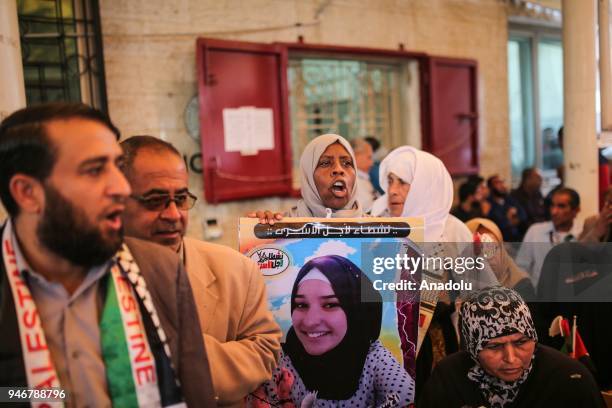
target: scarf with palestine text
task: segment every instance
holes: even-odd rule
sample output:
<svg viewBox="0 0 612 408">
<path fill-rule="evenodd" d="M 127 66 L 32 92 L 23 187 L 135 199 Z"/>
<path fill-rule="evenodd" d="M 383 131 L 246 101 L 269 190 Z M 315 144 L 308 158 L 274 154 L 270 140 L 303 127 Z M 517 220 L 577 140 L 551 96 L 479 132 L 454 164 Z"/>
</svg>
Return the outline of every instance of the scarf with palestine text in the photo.
<svg viewBox="0 0 612 408">
<path fill-rule="evenodd" d="M 185 407 L 180 386 L 171 362 L 170 351 L 165 334 L 143 277 L 126 244 L 114 255 L 107 278 L 105 298 L 100 321 L 100 333 L 102 357 L 106 367 L 106 376 L 110 399 L 113 406 L 132 407 Z M 15 310 L 27 384 L 28 388 L 62 388 L 53 363 L 35 301 L 30 292 L 23 275 L 30 268 L 18 254 L 19 248 L 13 232 L 12 222 L 7 220 L 2 236 L 2 256 Z M 62 406 L 62 403 L 32 402 L 32 407 Z"/>
</svg>

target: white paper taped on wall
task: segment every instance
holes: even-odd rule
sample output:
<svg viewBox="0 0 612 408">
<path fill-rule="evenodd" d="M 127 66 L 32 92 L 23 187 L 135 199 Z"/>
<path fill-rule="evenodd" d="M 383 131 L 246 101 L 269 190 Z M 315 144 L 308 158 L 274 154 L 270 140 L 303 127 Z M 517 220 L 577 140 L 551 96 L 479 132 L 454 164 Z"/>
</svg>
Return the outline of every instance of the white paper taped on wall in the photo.
<svg viewBox="0 0 612 408">
<path fill-rule="evenodd" d="M 272 109 L 268 108 L 240 107 L 242 108 L 231 109 L 227 108 L 223 110 L 224 140 L 224 147 L 226 152 L 239 152 L 243 155 L 254 155 L 261 150 L 269 150 L 274 149 L 274 136 L 273 113 Z"/>
</svg>

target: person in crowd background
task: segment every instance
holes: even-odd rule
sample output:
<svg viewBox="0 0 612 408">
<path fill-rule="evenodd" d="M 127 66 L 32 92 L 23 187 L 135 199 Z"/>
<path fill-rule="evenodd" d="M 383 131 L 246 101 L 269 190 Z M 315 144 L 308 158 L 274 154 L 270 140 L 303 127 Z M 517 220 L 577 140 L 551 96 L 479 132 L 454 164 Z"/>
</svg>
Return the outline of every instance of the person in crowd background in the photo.
<svg viewBox="0 0 612 408">
<path fill-rule="evenodd" d="M 468 179 L 460 185 L 458 193 L 459 193 L 459 202 L 457 206 L 451 210 L 451 214 L 463 222 L 465 222 L 473 218 L 484 217 L 485 215 L 481 203 L 487 197 L 483 196 L 487 189 L 480 187 L 485 183 L 476 179 Z"/>
<path fill-rule="evenodd" d="M 545 258 L 537 290 L 539 302 L 537 303 L 539 315 L 545 324 L 539 334 L 543 343 L 559 348 L 563 346 L 563 340 L 558 337 L 550 337 L 548 328 L 557 316 L 562 316 L 571 322 L 575 321 L 586 350 L 582 350 L 578 347 L 568 347 L 567 352 L 577 351 L 574 357 L 582 360 L 590 370 L 594 365 L 594 373 L 601 390 L 612 390 L 612 349 L 610 343 L 612 328 L 606 321 L 612 314 L 612 246 L 605 244 L 566 242 L 553 247 Z M 580 355 L 588 352 L 587 356 Z M 567 342 L 573 343 L 573 339 Z"/>
<path fill-rule="evenodd" d="M 554 349 L 538 343 L 538 338 L 529 309 L 518 293 L 510 289 L 498 286 L 471 293 L 461 304 L 461 330 L 466 349 L 449 356 L 439 363 L 426 384 L 417 405 L 420 408 L 441 407 L 456 408 L 468 406 L 476 407 L 485 406 L 495 408 L 534 407 L 584 407 L 603 408 L 605 404 L 592 376 L 584 366 Z"/>
<path fill-rule="evenodd" d="M 527 219 L 524 211 L 518 203 L 508 194 L 508 189 L 505 180 L 498 175 L 493 175 L 487 180 L 487 184 L 490 191 L 489 201 L 491 205 L 491 209 L 486 218 L 492 219 L 500 229 L 506 242 L 520 242 L 522 238 L 520 231 L 520 225 Z"/>
<path fill-rule="evenodd" d="M 557 133 L 554 128 L 548 127 L 542 130 L 542 139 L 543 145 L 542 160 L 545 169 L 557 169 L 562 168 L 563 164 L 562 137 L 562 126 Z"/>
<path fill-rule="evenodd" d="M 178 253 L 183 261 L 193 290 L 204 340 L 208 354 L 214 388 L 219 406 L 244 406 L 246 396 L 270 377 L 279 355 L 281 331 L 268 308 L 264 279 L 257 265 L 249 259 L 233 249 L 187 237 L 188 213 L 195 203 L 196 197 L 189 192 L 187 168 L 179 152 L 171 144 L 152 136 L 134 136 L 120 143 L 126 155 L 121 167 L 132 187 L 132 193 L 126 204 L 124 219 L 126 234 L 161 244 Z"/>
<path fill-rule="evenodd" d="M 477 189 L 476 196 L 479 206 L 479 210 L 483 217 L 487 218 L 491 209 L 491 205 L 489 201 L 490 191 L 484 178 L 479 175 L 470 175 L 466 180 L 477 185 Z"/>
<path fill-rule="evenodd" d="M 612 173 L 609 160 L 603 155 L 603 149 L 599 147 L 598 152 L 598 170 L 599 178 L 598 176 L 599 196 L 599 208 L 602 209 L 604 208 L 606 201 L 606 195 L 609 188 L 612 188 Z"/>
<path fill-rule="evenodd" d="M 357 200 L 363 208 L 368 213 L 374 201 L 377 197 L 376 191 L 370 179 L 369 171 L 373 164 L 373 151 L 371 146 L 364 138 L 359 138 L 350 140 L 350 143 L 355 155 L 356 179 L 356 183 L 358 184 L 357 193 L 358 191 Z"/>
<path fill-rule="evenodd" d="M 612 242 L 612 185 L 606 193 L 603 207 L 599 214 L 590 217 L 585 220 L 583 230 L 578 239 L 581 242 Z"/>
<path fill-rule="evenodd" d="M 299 407 L 305 398 L 311 399 L 316 392 L 316 407 L 377 407 L 382 405 L 406 407 L 413 401 L 415 382 L 388 350 L 379 341 L 382 319 L 382 299 L 367 276 L 351 261 L 341 256 L 329 255 L 312 259 L 301 268 L 294 283 L 291 295 L 291 312 L 292 326 L 287 334 L 279 366 L 275 371 L 275 381 L 269 381 L 257 395 L 265 396 L 266 401 L 273 406 L 282 406 L 286 403 Z M 292 383 L 290 390 L 279 388 L 289 372 Z"/>
<path fill-rule="evenodd" d="M 521 180 L 519 186 L 511 192 L 511 196 L 525 212 L 526 217 L 521 223 L 519 227 L 521 236 L 523 236 L 531 225 L 537 222 L 542 222 L 546 220 L 546 210 L 544 206 L 544 198 L 541 193 L 542 180 L 542 176 L 537 168 L 532 167 L 523 170 Z"/>
<path fill-rule="evenodd" d="M 582 229 L 581 225 L 574 221 L 580 209 L 580 198 L 578 194 L 575 190 L 564 187 L 557 190 L 552 199 L 551 211 L 552 221 L 547 221 L 533 224 L 527 231 L 516 257 L 516 261 L 517 265 L 529 273 L 535 287 L 537 287 L 540 274 L 545 257 L 552 247 L 562 242 L 576 241 Z"/>
<path fill-rule="evenodd" d="M 475 242 L 480 244 L 487 260 L 500 284 L 505 287 L 515 290 L 528 302 L 536 299 L 534 287 L 527 272 L 518 267 L 505 249 L 502 233 L 493 221 L 483 218 L 473 218 L 465 224 L 474 235 Z"/>
<path fill-rule="evenodd" d="M 612 182 L 612 173 L 611 173 L 609 160 L 603 155 L 603 149 L 599 147 L 597 152 L 598 168 L 598 180 L 599 202 L 599 208 L 603 209 L 605 202 L 605 195 Z M 557 175 L 560 181 L 558 185 L 549 192 L 545 198 L 544 204 L 546 211 L 546 220 L 550 220 L 551 216 L 549 208 L 552 203 L 552 196 L 559 188 L 564 187 L 564 168 L 562 164 L 557 167 Z M 564 129 L 562 125 L 558 131 L 558 141 L 561 151 L 563 151 Z"/>
<path fill-rule="evenodd" d="M 384 194 L 379 182 L 379 171 L 380 163 L 388 153 L 388 151 L 386 147 L 382 145 L 380 141 L 376 137 L 372 136 L 366 136 L 364 139 L 371 145 L 373 152 L 373 164 L 369 172 L 370 179 L 378 195 Z"/>
<path fill-rule="evenodd" d="M 186 274 L 176 254 L 160 246 L 135 239 L 123 239 L 121 216 L 131 189 L 119 167 L 123 154 L 117 142 L 120 133 L 105 114 L 83 104 L 54 103 L 25 108 L 10 114 L 0 125 L 0 197 L 10 216 L 2 228 L 2 263 L 0 267 L 0 331 L 0 387 L 53 388 L 64 390 L 67 406 L 205 406 L 216 407 L 205 349 L 196 315 L 197 311 Z"/>
<path fill-rule="evenodd" d="M 550 208 L 552 201 L 552 197 L 557 190 L 565 186 L 564 183 L 563 150 L 564 130 L 562 125 L 558 130 L 557 135 L 558 145 L 560 149 L 561 153 L 562 162 L 555 167 L 556 169 L 557 177 L 559 180 L 559 184 L 552 188 L 544 198 L 545 220 L 551 220 Z"/>
</svg>

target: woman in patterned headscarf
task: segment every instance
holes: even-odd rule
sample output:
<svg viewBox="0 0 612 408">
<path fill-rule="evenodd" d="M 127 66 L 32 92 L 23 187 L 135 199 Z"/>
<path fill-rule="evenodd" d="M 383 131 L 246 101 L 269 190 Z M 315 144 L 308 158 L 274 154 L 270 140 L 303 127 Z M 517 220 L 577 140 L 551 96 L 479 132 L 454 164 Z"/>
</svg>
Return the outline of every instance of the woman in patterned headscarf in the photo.
<svg viewBox="0 0 612 408">
<path fill-rule="evenodd" d="M 461 306 L 461 331 L 466 350 L 447 357 L 438 364 L 422 393 L 418 404 L 418 408 L 437 407 L 460 407 L 464 406 L 500 408 L 519 407 L 603 407 L 603 401 L 592 376 L 582 364 L 551 348 L 539 344 L 529 308 L 517 292 L 500 286 L 495 286 L 473 293 L 464 300 Z"/>
</svg>

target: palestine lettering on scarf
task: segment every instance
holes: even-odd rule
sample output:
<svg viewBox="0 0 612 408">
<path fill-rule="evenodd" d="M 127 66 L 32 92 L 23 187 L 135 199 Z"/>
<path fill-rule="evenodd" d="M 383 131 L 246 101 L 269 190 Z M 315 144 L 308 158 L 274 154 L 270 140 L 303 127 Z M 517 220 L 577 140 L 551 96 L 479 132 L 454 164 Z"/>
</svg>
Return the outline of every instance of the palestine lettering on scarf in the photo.
<svg viewBox="0 0 612 408">
<path fill-rule="evenodd" d="M 59 382 L 50 355 L 35 303 L 28 288 L 22 278 L 17 263 L 15 252 L 11 244 L 10 239 L 5 239 L 4 243 L 7 271 L 13 290 L 13 294 L 17 301 L 16 307 L 22 340 L 22 345 L 25 345 L 24 349 L 24 353 L 30 357 L 29 360 L 32 364 L 25 365 L 29 371 L 27 376 L 30 385 L 37 389 L 46 388 L 59 387 Z"/>
<path fill-rule="evenodd" d="M 133 369 L 138 386 L 149 383 L 153 383 L 157 382 L 155 370 L 154 360 L 146 341 L 140 318 L 139 309 L 136 299 L 133 295 L 129 281 L 122 276 L 118 276 L 116 281 L 120 307 L 127 318 L 125 322 L 125 328 L 129 352 L 132 357 Z"/>
</svg>

